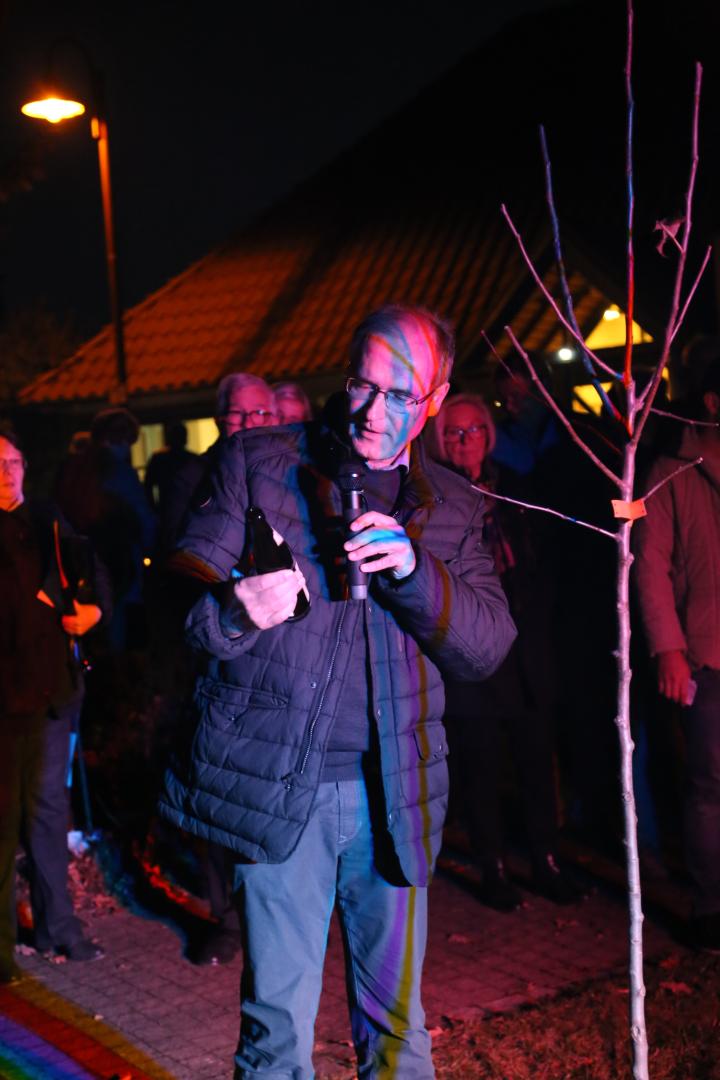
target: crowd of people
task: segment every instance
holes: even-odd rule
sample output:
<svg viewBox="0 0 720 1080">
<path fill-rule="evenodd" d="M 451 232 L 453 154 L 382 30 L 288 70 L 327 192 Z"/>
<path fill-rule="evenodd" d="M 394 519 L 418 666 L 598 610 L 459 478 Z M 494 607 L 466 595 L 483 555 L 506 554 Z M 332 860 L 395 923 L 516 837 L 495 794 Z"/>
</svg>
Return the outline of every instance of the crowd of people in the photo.
<svg viewBox="0 0 720 1080">
<path fill-rule="evenodd" d="M 614 708 L 614 549 L 604 539 L 519 504 L 539 505 L 612 527 L 606 479 L 579 453 L 520 367 L 498 366 L 491 404 L 451 384 L 454 342 L 450 326 L 425 309 L 390 305 L 369 315 L 352 335 L 346 384 L 316 415 L 303 387 L 233 372 L 216 389 L 217 440 L 201 456 L 188 451 L 184 424 L 168 424 L 165 447 L 150 458 L 142 483 L 130 461 L 139 423 L 126 408 L 103 409 L 73 440 L 47 500 L 25 497 L 25 450 L 10 427 L 0 431 L 0 564 L 4 600 L 0 632 L 0 981 L 16 979 L 14 879 L 18 842 L 26 848 L 36 948 L 81 962 L 102 958 L 102 947 L 84 937 L 67 891 L 68 782 L 85 691 L 102 701 L 114 660 L 140 649 L 148 657 L 153 688 L 173 722 L 165 777 L 152 794 L 160 825 L 194 841 L 212 920 L 187 955 L 195 964 L 224 963 L 243 948 L 242 1021 L 235 1076 L 312 1076 L 311 1054 L 330 912 L 338 907 L 345 943 L 353 1034 L 361 1076 L 431 1078 L 433 1073 L 419 990 L 426 929 L 426 891 L 443 839 L 445 816 L 464 831 L 481 876 L 480 901 L 510 914 L 524 898 L 508 869 L 508 851 L 524 848 L 531 868 L 530 888 L 557 904 L 581 903 L 586 887 L 560 859 L 560 832 L 572 829 L 591 842 L 622 845 Z M 705 365 L 689 404 L 683 445 L 643 466 L 645 491 L 663 480 L 635 531 L 639 718 L 650 742 L 656 714 L 683 728 L 683 852 L 693 894 L 693 929 L 698 945 L 720 950 L 720 751 L 716 710 L 720 661 L 720 434 L 720 360 Z M 259 509 L 293 554 L 289 566 L 266 573 L 246 537 L 250 508 Z M 657 837 L 665 793 L 639 776 L 641 834 Z M 348 600 L 348 580 L 365 582 L 366 601 Z M 310 599 L 303 619 L 292 617 L 300 590 Z"/>
</svg>

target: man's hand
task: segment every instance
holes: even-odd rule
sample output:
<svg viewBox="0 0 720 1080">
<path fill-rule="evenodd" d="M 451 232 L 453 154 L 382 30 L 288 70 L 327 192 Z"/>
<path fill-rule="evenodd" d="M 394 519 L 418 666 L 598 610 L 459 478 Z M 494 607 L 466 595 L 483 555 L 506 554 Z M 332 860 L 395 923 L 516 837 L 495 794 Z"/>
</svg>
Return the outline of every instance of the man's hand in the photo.
<svg viewBox="0 0 720 1080">
<path fill-rule="evenodd" d="M 368 573 L 389 570 L 394 578 L 400 580 L 410 575 L 416 567 L 416 557 L 411 542 L 404 529 L 393 517 L 374 511 L 370 511 L 362 514 L 351 523 L 350 529 L 361 534 L 345 542 L 344 547 L 348 554 L 348 559 L 354 562 L 359 561 L 361 570 Z"/>
<path fill-rule="evenodd" d="M 298 592 L 306 588 L 305 578 L 299 568 L 291 570 L 280 570 L 261 575 L 245 577 L 235 583 L 233 589 L 236 599 L 242 606 L 252 628 L 263 630 L 281 624 L 293 614 L 296 605 Z"/>
<path fill-rule="evenodd" d="M 684 654 L 681 650 L 671 650 L 657 654 L 658 689 L 660 694 L 681 705 L 685 705 L 687 701 L 688 686 L 691 676 L 690 669 Z"/>
<path fill-rule="evenodd" d="M 102 616 L 102 611 L 97 605 L 80 603 L 74 599 L 75 615 L 64 615 L 61 620 L 64 631 L 74 637 L 81 637 L 95 626 L 100 620 Z"/>
</svg>

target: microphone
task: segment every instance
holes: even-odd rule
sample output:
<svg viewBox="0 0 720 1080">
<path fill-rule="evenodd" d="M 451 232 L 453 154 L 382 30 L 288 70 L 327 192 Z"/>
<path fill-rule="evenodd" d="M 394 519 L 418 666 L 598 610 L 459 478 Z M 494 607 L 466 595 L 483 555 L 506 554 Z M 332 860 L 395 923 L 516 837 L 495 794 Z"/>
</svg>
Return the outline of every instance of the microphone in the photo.
<svg viewBox="0 0 720 1080">
<path fill-rule="evenodd" d="M 354 535 L 349 529 L 350 524 L 364 512 L 364 501 L 363 478 L 365 467 L 362 462 L 347 461 L 338 466 L 337 481 L 341 493 L 343 518 L 346 528 L 346 539 L 350 539 Z M 364 601 L 367 597 L 367 574 L 360 569 L 359 563 L 346 558 L 347 576 L 351 599 Z"/>
</svg>

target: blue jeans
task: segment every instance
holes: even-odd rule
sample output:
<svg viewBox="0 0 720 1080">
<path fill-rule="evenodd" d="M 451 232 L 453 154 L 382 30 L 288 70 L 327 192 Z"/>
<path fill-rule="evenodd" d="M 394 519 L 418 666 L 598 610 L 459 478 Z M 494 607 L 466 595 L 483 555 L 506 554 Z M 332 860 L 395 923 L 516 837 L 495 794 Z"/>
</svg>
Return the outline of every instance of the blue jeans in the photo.
<svg viewBox="0 0 720 1080">
<path fill-rule="evenodd" d="M 237 864 L 235 874 L 244 940 L 241 1036 L 236 1058 L 235 1080 L 258 1076 L 286 1080 L 312 1080 L 312 1053 L 329 924 L 333 908 L 337 904 L 345 948 L 347 989 L 353 1038 L 358 1059 L 358 1077 L 391 1080 L 430 1080 L 434 1077 L 429 1036 L 420 999 L 420 982 L 427 931 L 427 889 L 405 885 L 398 876 L 378 870 L 380 850 L 386 839 L 374 824 L 366 785 L 361 779 L 320 784 L 308 824 L 294 853 L 283 864 Z"/>
<path fill-rule="evenodd" d="M 693 674 L 698 686 L 694 704 L 685 711 L 684 724 L 686 734 L 687 756 L 686 764 L 687 772 L 684 828 L 686 865 L 693 883 L 695 915 L 706 915 L 720 912 L 720 671 L 704 668 Z"/>
</svg>

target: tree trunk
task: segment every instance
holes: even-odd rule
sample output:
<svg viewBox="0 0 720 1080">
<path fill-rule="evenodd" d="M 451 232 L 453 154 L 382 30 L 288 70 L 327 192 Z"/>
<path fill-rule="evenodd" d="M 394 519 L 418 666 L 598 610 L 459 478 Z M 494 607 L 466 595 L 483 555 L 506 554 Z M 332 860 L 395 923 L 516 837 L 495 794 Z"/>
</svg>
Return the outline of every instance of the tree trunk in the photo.
<svg viewBox="0 0 720 1080">
<path fill-rule="evenodd" d="M 631 543 L 631 521 L 622 521 L 618 535 L 617 597 L 618 627 L 618 646 L 616 655 L 618 671 L 618 704 L 616 721 L 620 743 L 620 763 L 628 887 L 629 927 L 629 1008 L 634 1080 L 648 1080 L 648 1048 L 645 1018 L 645 989 L 643 971 L 643 919 L 638 851 L 636 807 L 633 784 L 633 745 L 630 722 L 630 688 L 632 674 L 630 664 L 630 570 L 632 562 Z M 631 442 L 625 447 L 622 499 L 630 503 L 633 498 L 636 448 Z"/>
</svg>

